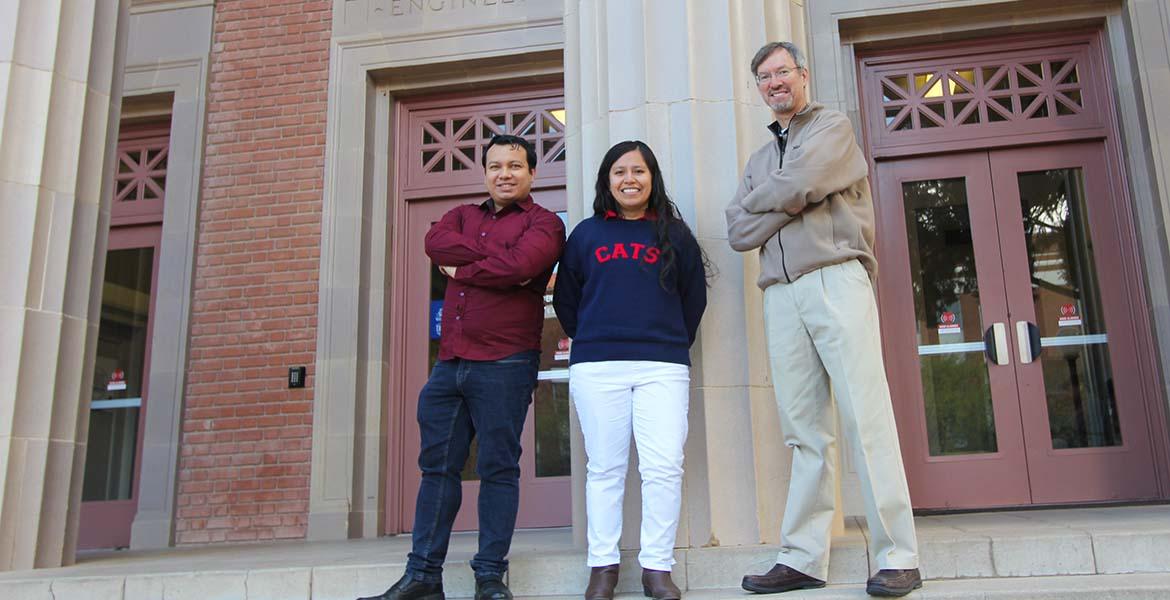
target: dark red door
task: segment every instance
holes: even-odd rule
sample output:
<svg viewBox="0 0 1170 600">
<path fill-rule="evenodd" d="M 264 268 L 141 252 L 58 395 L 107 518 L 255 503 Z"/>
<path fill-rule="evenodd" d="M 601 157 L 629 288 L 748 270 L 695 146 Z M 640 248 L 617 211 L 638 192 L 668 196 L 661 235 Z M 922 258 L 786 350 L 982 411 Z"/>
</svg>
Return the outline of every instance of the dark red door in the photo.
<svg viewBox="0 0 1170 600">
<path fill-rule="evenodd" d="M 879 164 L 879 286 L 890 375 L 914 505 L 919 508 L 958 508 L 1152 498 L 1157 494 L 1140 372 L 1136 371 L 1138 342 L 1134 331 L 1142 317 L 1133 315 L 1128 298 L 1136 284 L 1125 277 L 1117 217 L 1103 144 L 1093 142 L 900 160 Z"/>
<path fill-rule="evenodd" d="M 1146 317 L 1132 309 L 1131 283 L 1125 274 L 1115 196 L 1111 190 L 1103 143 L 1086 143 L 993 152 L 990 156 L 1010 314 L 1013 361 L 1018 380 L 1033 503 L 1048 503 L 1153 498 L 1157 493 L 1149 431 L 1146 423 L 1136 328 L 1149 325 Z"/>
<path fill-rule="evenodd" d="M 551 309 L 553 279 L 547 292 L 539 381 L 522 436 L 520 499 L 517 527 L 553 527 L 570 525 L 571 519 L 568 414 L 567 353 L 559 348 L 559 342 L 566 337 Z M 436 324 L 448 281 L 424 253 L 424 237 L 430 226 L 449 210 L 470 199 L 412 201 L 407 208 L 407 245 L 404 359 L 405 385 L 403 391 L 404 409 L 401 460 L 402 484 L 399 488 L 403 531 L 412 529 L 414 504 L 420 481 L 417 460 L 419 433 L 415 417 L 419 393 L 437 358 L 440 331 Z M 480 486 L 475 471 L 474 441 L 473 450 L 463 471 L 463 503 L 455 523 L 455 530 L 475 530 L 478 524 L 476 502 Z M 536 191 L 532 194 L 539 204 L 565 217 L 565 194 L 563 189 Z"/>
<path fill-rule="evenodd" d="M 542 86 L 418 99 L 397 104 L 395 146 L 395 198 L 388 217 L 393 250 L 390 327 L 390 341 L 395 359 L 390 368 L 390 391 L 385 420 L 389 438 L 385 494 L 386 516 L 384 532 L 392 534 L 411 530 L 420 475 L 417 464 L 419 437 L 416 415 L 418 395 L 437 356 L 439 331 L 431 326 L 432 317 L 441 307 L 447 281 L 425 255 L 423 239 L 431 224 L 456 205 L 485 200 L 482 149 L 495 134 L 517 134 L 532 143 L 536 154 L 533 195 L 538 203 L 566 218 L 565 177 L 565 113 L 562 89 Z M 546 299 L 539 381 L 522 438 L 519 527 L 567 526 L 571 522 L 568 375 L 568 340 L 551 310 L 551 282 Z M 455 525 L 459 531 L 477 528 L 476 501 L 479 486 L 474 477 L 474 450 L 463 473 L 463 504 Z"/>
<path fill-rule="evenodd" d="M 114 193 L 94 373 L 78 544 L 79 549 L 128 547 L 130 541 L 131 525 L 136 511 L 144 411 L 147 405 L 152 323 L 169 152 L 169 120 L 122 126 L 119 133 Z"/>
<path fill-rule="evenodd" d="M 102 307 L 95 361 L 78 545 L 79 549 L 129 547 L 132 520 L 136 513 L 144 410 L 147 405 L 152 323 L 161 228 L 158 224 L 117 228 L 110 232 L 102 296 Z"/>
</svg>

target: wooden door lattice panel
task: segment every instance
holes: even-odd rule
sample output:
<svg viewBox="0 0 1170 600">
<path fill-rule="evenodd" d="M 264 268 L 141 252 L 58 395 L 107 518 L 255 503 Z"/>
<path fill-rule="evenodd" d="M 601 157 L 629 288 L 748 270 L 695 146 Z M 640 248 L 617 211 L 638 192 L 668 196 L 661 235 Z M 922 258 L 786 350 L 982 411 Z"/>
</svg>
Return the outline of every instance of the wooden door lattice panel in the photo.
<svg viewBox="0 0 1170 600">
<path fill-rule="evenodd" d="M 1015 48 L 996 52 L 974 51 L 987 46 L 972 46 L 970 53 L 946 49 L 931 56 L 929 51 L 861 59 L 864 114 L 871 146 L 875 156 L 906 154 L 1010 145 L 1025 137 L 1043 136 L 1052 141 L 1105 135 L 1108 111 L 1101 106 L 1100 91 L 1106 78 L 1096 38 L 1082 36 L 1071 44 L 1068 36 L 1039 49 L 1017 41 Z"/>
<path fill-rule="evenodd" d="M 144 125 L 123 126 L 119 133 L 115 171 L 115 192 L 111 213 L 111 224 L 116 225 L 138 224 L 161 221 L 165 197 L 167 171 L 169 158 L 169 122 Z"/>
<path fill-rule="evenodd" d="M 119 145 L 118 153 L 119 167 L 116 177 L 117 185 L 115 202 L 135 202 L 149 200 L 164 200 L 165 179 L 167 166 L 168 145 L 166 138 L 123 143 Z"/>
<path fill-rule="evenodd" d="M 1078 115 L 1084 108 L 1078 65 L 1075 57 L 1031 62 L 887 74 L 881 77 L 882 101 L 886 129 L 890 132 L 920 129 Z"/>
<path fill-rule="evenodd" d="M 407 143 L 404 194 L 410 197 L 433 194 L 439 189 L 450 192 L 482 190 L 483 180 L 482 162 L 484 145 L 495 135 L 508 134 L 522 137 L 533 144 L 537 155 L 536 168 L 539 179 L 564 177 L 565 147 L 564 100 L 557 97 L 483 105 L 414 110 L 407 111 Z"/>
</svg>

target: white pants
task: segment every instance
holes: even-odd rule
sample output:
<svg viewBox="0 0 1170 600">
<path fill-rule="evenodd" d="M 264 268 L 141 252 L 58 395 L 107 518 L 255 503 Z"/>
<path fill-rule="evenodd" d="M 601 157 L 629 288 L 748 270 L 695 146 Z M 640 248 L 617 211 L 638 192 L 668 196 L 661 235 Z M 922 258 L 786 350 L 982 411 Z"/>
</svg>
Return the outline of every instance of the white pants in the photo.
<svg viewBox="0 0 1170 600">
<path fill-rule="evenodd" d="M 774 388 L 786 444 L 793 448 L 792 472 L 781 532 L 781 548 L 777 562 L 822 580 L 827 580 L 832 519 L 835 501 L 834 478 L 836 467 L 836 417 L 839 410 L 843 432 L 855 453 L 867 520 L 871 561 L 879 569 L 909 569 L 918 567 L 917 543 L 909 495 L 883 362 L 876 302 L 866 269 L 856 260 L 811 271 L 790 284 L 774 284 L 765 290 L 764 315 Z"/>
<path fill-rule="evenodd" d="M 607 361 L 574 364 L 570 368 L 570 389 L 582 428 L 587 456 L 586 503 L 587 516 L 588 566 L 604 566 L 619 563 L 619 544 L 622 528 L 622 508 L 631 434 L 636 442 L 641 479 L 642 511 L 639 563 L 644 568 L 669 572 L 675 561 L 673 552 L 680 510 L 683 469 L 683 448 L 688 429 L 689 369 L 686 365 L 652 361 Z"/>
</svg>

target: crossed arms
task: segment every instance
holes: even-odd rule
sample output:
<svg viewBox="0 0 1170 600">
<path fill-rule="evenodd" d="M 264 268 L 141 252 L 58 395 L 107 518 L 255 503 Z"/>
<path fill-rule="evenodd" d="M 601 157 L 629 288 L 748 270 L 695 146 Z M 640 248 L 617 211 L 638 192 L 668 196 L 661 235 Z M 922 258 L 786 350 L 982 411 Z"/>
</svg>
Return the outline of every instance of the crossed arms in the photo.
<svg viewBox="0 0 1170 600">
<path fill-rule="evenodd" d="M 746 251 L 760 247 L 810 205 L 821 202 L 831 194 L 848 188 L 868 174 L 868 165 L 857 144 L 850 121 L 842 113 L 830 112 L 815 120 L 803 137 L 805 142 L 787 149 L 782 168 L 774 168 L 758 181 L 752 179 L 750 163 L 734 197 L 725 212 L 730 245 L 737 251 Z"/>
<path fill-rule="evenodd" d="M 563 222 L 552 213 L 535 216 L 516 242 L 510 248 L 499 244 L 482 243 L 462 232 L 463 210 L 456 209 L 447 212 L 425 235 L 425 249 L 428 256 L 454 280 L 473 286 L 499 289 L 526 285 L 552 267 L 559 257 L 565 236 Z M 456 267 L 449 271 L 444 267 Z"/>
</svg>

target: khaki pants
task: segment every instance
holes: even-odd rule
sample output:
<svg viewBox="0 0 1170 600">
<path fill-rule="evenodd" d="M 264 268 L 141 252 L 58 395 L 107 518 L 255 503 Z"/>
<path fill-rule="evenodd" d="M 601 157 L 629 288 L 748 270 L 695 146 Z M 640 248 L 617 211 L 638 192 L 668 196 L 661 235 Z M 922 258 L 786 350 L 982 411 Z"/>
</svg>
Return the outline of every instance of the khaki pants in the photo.
<svg viewBox="0 0 1170 600">
<path fill-rule="evenodd" d="M 862 485 L 868 526 L 870 562 L 880 569 L 918 568 L 917 543 L 907 484 L 881 351 L 878 315 L 873 291 L 866 269 L 856 260 L 809 272 L 790 284 L 775 284 L 765 290 L 764 314 L 773 381 L 785 443 L 793 449 L 792 473 L 781 532 L 782 547 L 776 562 L 827 581 L 832 520 L 835 505 L 836 417 L 838 410 L 844 434 L 848 437 Z"/>
</svg>

